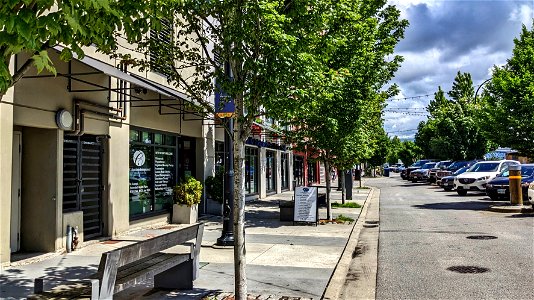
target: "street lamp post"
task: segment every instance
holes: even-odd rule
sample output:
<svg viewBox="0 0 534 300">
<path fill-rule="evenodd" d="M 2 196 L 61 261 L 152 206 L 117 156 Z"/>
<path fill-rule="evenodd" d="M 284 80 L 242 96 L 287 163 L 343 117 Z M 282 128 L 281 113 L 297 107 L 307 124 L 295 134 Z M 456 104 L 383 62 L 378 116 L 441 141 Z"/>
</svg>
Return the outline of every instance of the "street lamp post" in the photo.
<svg viewBox="0 0 534 300">
<path fill-rule="evenodd" d="M 490 78 L 486 80 L 479 85 L 475 93 L 474 98 L 474 102 L 476 105 L 477 96 L 479 91 L 481 87 L 492 79 L 493 78 Z"/>
<path fill-rule="evenodd" d="M 233 213 L 234 189 L 233 190 L 234 174 L 233 149 L 233 140 L 232 136 L 233 130 L 233 118 L 225 118 L 226 127 L 224 140 L 225 160 L 224 194 L 223 213 L 223 227 L 221 235 L 217 240 L 217 246 L 234 246 L 234 237 L 232 219 L 233 221 Z"/>
</svg>

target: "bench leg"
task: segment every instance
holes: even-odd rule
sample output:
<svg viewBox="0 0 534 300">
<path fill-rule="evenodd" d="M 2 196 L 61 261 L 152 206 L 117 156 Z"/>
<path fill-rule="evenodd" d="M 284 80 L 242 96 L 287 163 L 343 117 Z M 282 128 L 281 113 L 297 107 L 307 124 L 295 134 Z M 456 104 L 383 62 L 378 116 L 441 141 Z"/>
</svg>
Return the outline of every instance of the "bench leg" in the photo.
<svg viewBox="0 0 534 300">
<path fill-rule="evenodd" d="M 179 265 L 161 273 L 154 275 L 154 288 L 172 289 L 189 290 L 193 288 L 193 260 L 189 260 L 184 262 Z"/>
</svg>

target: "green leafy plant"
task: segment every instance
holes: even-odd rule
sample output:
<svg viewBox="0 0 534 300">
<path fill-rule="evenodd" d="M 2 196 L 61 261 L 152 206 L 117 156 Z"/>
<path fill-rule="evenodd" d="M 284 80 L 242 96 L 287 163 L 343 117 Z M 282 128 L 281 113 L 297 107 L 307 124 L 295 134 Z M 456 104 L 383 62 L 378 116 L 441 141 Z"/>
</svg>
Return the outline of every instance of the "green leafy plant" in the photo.
<svg viewBox="0 0 534 300">
<path fill-rule="evenodd" d="M 221 169 L 221 170 L 216 171 L 215 176 L 208 176 L 205 181 L 206 189 L 207 194 L 209 194 L 213 200 L 223 204 L 224 200 L 224 170 Z"/>
<path fill-rule="evenodd" d="M 361 208 L 361 205 L 357 203 L 353 202 L 349 202 L 345 203 L 332 203 L 332 207 L 335 208 L 343 207 L 344 208 Z"/>
<path fill-rule="evenodd" d="M 186 205 L 190 207 L 196 204 L 200 203 L 201 199 L 203 186 L 200 181 L 196 180 L 193 176 L 186 176 L 185 180 L 183 180 L 177 185 L 173 188 L 174 194 L 174 203 L 177 204 Z"/>
<path fill-rule="evenodd" d="M 354 219 L 343 215 L 341 214 L 335 218 L 335 221 L 339 223 L 340 222 L 350 222 L 348 223 L 354 222 Z"/>
</svg>

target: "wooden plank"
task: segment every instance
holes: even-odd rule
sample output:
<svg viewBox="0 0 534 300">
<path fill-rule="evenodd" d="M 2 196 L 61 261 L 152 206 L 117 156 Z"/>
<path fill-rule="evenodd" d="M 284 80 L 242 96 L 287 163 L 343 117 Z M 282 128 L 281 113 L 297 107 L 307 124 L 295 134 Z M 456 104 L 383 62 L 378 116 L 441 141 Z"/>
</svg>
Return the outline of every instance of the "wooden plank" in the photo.
<svg viewBox="0 0 534 300">
<path fill-rule="evenodd" d="M 153 259 L 149 259 L 140 264 L 135 264 L 135 267 L 125 269 L 125 271 L 117 275 L 117 280 L 115 286 L 115 293 L 119 292 L 130 287 L 154 277 L 154 275 L 174 267 L 189 260 L 189 254 L 174 254 L 166 253 Z"/>
<path fill-rule="evenodd" d="M 126 265 L 138 260 L 188 241 L 196 238 L 200 224 L 195 224 L 195 225 L 184 228 L 162 235 L 146 240 L 145 240 L 113 251 L 121 251 L 121 256 L 119 262 L 119 267 Z"/>
</svg>

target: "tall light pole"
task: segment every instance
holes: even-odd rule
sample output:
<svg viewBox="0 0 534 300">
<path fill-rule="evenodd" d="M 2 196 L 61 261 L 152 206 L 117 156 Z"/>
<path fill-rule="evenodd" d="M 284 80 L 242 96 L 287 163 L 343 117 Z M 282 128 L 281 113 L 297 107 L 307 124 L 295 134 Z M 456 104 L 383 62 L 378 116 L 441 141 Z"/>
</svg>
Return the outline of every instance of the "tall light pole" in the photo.
<svg viewBox="0 0 534 300">
<path fill-rule="evenodd" d="M 492 79 L 493 78 L 490 78 L 486 80 L 479 85 L 475 93 L 474 98 L 474 102 L 476 105 L 477 95 L 481 87 Z"/>
</svg>

